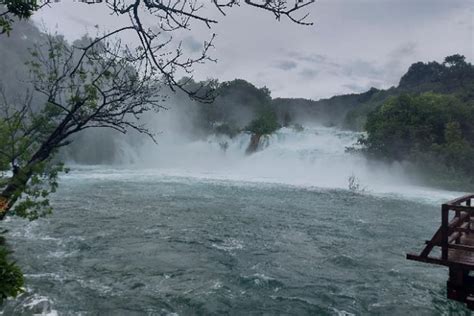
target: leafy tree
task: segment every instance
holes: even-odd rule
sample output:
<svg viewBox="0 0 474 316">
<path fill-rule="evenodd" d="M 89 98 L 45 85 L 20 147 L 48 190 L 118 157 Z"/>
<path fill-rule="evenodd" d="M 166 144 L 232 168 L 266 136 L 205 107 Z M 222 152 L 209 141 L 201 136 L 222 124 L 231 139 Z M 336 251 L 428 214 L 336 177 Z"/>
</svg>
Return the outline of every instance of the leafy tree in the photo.
<svg viewBox="0 0 474 316">
<path fill-rule="evenodd" d="M 160 94 L 159 80 L 156 73 L 142 67 L 142 61 L 129 59 L 120 44 L 111 45 L 104 43 L 86 51 L 79 50 L 70 46 L 60 37 L 48 36 L 46 43 L 32 50 L 32 60 L 28 63 L 31 70 L 31 90 L 25 90 L 24 95 L 16 98 L 8 97 L 5 91 L 0 91 L 0 221 L 8 214 L 15 215 L 32 220 L 51 212 L 48 196 L 58 187 L 57 176 L 62 171 L 67 171 L 56 158 L 59 149 L 70 144 L 73 135 L 90 128 L 110 128 L 126 134 L 130 128 L 154 138 L 152 134 L 139 121 L 141 114 L 147 111 L 160 109 L 163 98 Z M 0 243 L 0 300 L 18 294 L 23 283 L 21 271 L 8 259 L 9 251 Z"/>
<path fill-rule="evenodd" d="M 467 66 L 467 64 L 465 60 L 465 56 L 458 54 L 454 54 L 456 55 L 447 56 L 444 61 L 443 65 L 450 67 L 463 67 Z"/>
<path fill-rule="evenodd" d="M 474 164 L 472 160 L 474 153 L 474 103 L 470 102 L 465 102 L 454 96 L 428 93 L 419 95 L 403 95 L 391 98 L 369 115 L 366 124 L 367 135 L 358 141 L 365 146 L 363 150 L 368 154 L 375 157 L 393 161 L 411 161 L 423 170 L 434 175 L 450 174 L 454 177 L 460 177 L 474 181 Z"/>
<path fill-rule="evenodd" d="M 246 132 L 247 131 L 253 134 L 263 135 L 267 135 L 271 134 L 281 127 L 277 120 L 276 114 L 270 110 L 266 110 L 256 119 L 251 122 L 246 128 Z"/>
<path fill-rule="evenodd" d="M 5 7 L 4 11 L 0 13 L 0 34 L 5 34 L 9 35 L 12 29 L 12 25 L 14 22 L 14 17 L 20 19 L 27 19 L 31 17 L 34 11 L 40 9 L 43 5 L 37 4 L 37 1 L 11 0 L 5 0 L 1 2 Z"/>
<path fill-rule="evenodd" d="M 208 115 L 208 120 L 211 122 L 224 122 L 236 125 L 240 128 L 245 127 L 251 119 L 255 117 L 266 108 L 270 106 L 271 99 L 270 92 L 267 87 L 259 88 L 255 87 L 253 84 L 241 79 L 236 79 L 231 81 L 221 83 L 216 90 L 216 98 L 209 110 Z"/>
<path fill-rule="evenodd" d="M 71 48 L 61 37 L 48 37 L 46 46 L 35 48 L 32 53 L 33 59 L 29 64 L 32 76 L 32 92 L 25 91 L 21 98 L 15 100 L 3 93 L 0 103 L 0 221 L 8 214 L 13 214 L 33 220 L 50 212 L 48 195 L 56 190 L 58 173 L 66 169 L 54 159 L 58 150 L 71 143 L 71 137 L 81 131 L 91 128 L 110 128 L 126 134 L 130 128 L 154 138 L 147 128 L 139 123 L 140 115 L 147 111 L 161 109 L 163 100 L 159 90 L 165 86 L 173 91 L 180 90 L 196 100 L 208 102 L 212 100 L 212 89 L 204 89 L 200 86 L 189 90 L 187 82 L 177 80 L 176 73 L 191 73 L 194 65 L 211 59 L 207 53 L 213 46 L 214 35 L 203 46 L 201 53 L 194 57 L 184 53 L 181 46 L 172 36 L 174 32 L 191 27 L 191 22 L 199 22 L 209 26 L 218 22 L 203 13 L 204 1 L 189 0 L 169 2 L 144 0 L 124 1 L 106 0 L 107 7 L 116 15 L 129 17 L 129 23 L 96 38 L 83 41 Z M 28 19 L 34 12 L 53 1 L 43 1 L 40 6 L 37 1 L 5 0 L 0 8 L 0 33 L 9 35 L 16 19 Z M 272 13 L 278 19 L 285 17 L 298 24 L 311 24 L 294 16 L 300 9 L 314 2 L 314 0 L 305 0 L 289 3 L 284 0 L 257 1 L 245 0 L 245 4 Z M 0 267 L 10 269 L 15 276 L 10 279 L 3 275 L 0 284 L 1 295 L 16 295 L 18 287 L 18 271 L 11 270 L 7 263 L 0 261 Z M 108 40 L 126 32 L 134 32 L 140 42 L 136 49 L 126 49 L 117 39 L 113 45 Z M 211 4 L 225 16 L 225 9 L 239 5 L 237 0 L 211 1 Z M 7 254 L 0 252 L 0 260 Z M 37 105 L 31 100 L 39 100 Z"/>
<path fill-rule="evenodd" d="M 212 45 L 212 39 L 204 43 L 202 53 L 196 57 L 185 56 L 180 43 L 176 44 L 172 37 L 164 41 L 162 34 L 171 34 L 176 31 L 190 28 L 192 22 L 203 23 L 209 27 L 218 22 L 202 13 L 203 3 L 196 1 L 168 2 L 141 0 L 130 1 L 105 1 L 112 13 L 129 16 L 130 23 L 94 39 L 82 41 L 72 48 L 59 38 L 49 37 L 49 48 L 35 50 L 32 55 L 36 58 L 30 64 L 34 80 L 34 92 L 44 98 L 44 105 L 39 109 L 33 109 L 30 98 L 25 98 L 23 104 L 14 104 L 5 98 L 2 106 L 5 110 L 0 123 L 4 136 L 8 141 L 1 144 L 2 166 L 12 169 L 12 175 L 9 179 L 3 174 L 2 181 L 4 186 L 0 195 L 0 220 L 16 205 L 14 213 L 33 219 L 43 214 L 40 210 L 31 211 L 32 206 L 40 205 L 42 209 L 48 205 L 47 196 L 57 188 L 56 176 L 62 170 L 62 165 L 52 163 L 54 155 L 59 148 L 69 144 L 71 135 L 90 127 L 108 127 L 124 133 L 129 127 L 152 137 L 147 129 L 137 123 L 137 116 L 148 110 L 161 107 L 158 102 L 162 98 L 155 93 L 161 86 L 167 86 L 172 90 L 180 89 L 193 98 L 203 101 L 212 100 L 211 89 L 204 89 L 200 86 L 189 89 L 189 81 L 178 81 L 174 76 L 179 72 L 191 73 L 193 65 L 210 59 L 207 54 Z M 304 18 L 296 18 L 294 14 L 315 0 L 303 0 L 291 5 L 285 1 L 258 1 L 248 0 L 245 4 L 273 13 L 278 20 L 284 16 L 298 24 L 308 25 Z M 34 12 L 51 1 L 44 1 L 41 6 L 35 1 L 7 0 L 0 15 L 5 32 L 8 33 L 15 18 L 29 18 Z M 106 40 L 124 32 L 134 32 L 140 40 L 137 49 L 125 49 L 118 44 L 112 45 Z M 212 1 L 220 13 L 225 14 L 225 9 L 239 4 L 236 0 Z M 157 21 L 161 22 L 150 27 L 144 21 Z M 48 182 L 48 188 L 43 187 Z"/>
<path fill-rule="evenodd" d="M 244 129 L 252 134 L 251 139 L 249 145 L 246 150 L 246 153 L 249 154 L 253 153 L 257 151 L 259 146 L 261 137 L 271 134 L 281 127 L 278 122 L 275 112 L 268 108 L 265 108 L 257 119 L 255 119 Z"/>
<path fill-rule="evenodd" d="M 3 300 L 7 298 L 13 296 L 13 297 L 23 292 L 24 279 L 20 269 L 8 258 L 9 252 L 5 244 L 4 236 L 0 236 L 0 305 L 2 304 Z"/>
<path fill-rule="evenodd" d="M 160 93 L 160 86 L 156 73 L 142 67 L 143 62 L 119 56 L 124 51 L 120 44 L 98 46 L 85 52 L 69 46 L 62 38 L 49 36 L 46 44 L 32 50 L 32 60 L 28 63 L 31 69 L 33 92 L 22 99 L 10 100 L 3 93 L 0 108 L 3 112 L 0 118 L 0 165 L 4 171 L 10 171 L 2 174 L 0 200 L 3 207 L 0 214 L 2 220 L 8 212 L 31 219 L 47 214 L 50 210 L 47 196 L 57 188 L 57 173 L 64 170 L 62 164 L 56 162 L 54 158 L 59 148 L 66 146 L 71 142 L 71 136 L 86 129 L 100 127 L 113 129 L 125 134 L 129 128 L 153 137 L 148 129 L 139 123 L 140 114 L 150 110 L 160 110 L 163 99 Z M 44 103 L 40 106 L 32 106 L 32 99 L 41 99 Z"/>
</svg>

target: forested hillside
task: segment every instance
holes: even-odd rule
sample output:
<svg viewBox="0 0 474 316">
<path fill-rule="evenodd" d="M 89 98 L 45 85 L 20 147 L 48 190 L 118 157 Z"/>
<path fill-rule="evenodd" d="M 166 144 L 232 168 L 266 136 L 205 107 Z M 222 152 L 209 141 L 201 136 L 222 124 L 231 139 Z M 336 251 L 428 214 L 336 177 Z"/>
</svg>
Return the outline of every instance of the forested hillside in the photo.
<svg viewBox="0 0 474 316">
<path fill-rule="evenodd" d="M 436 185 L 457 187 L 461 186 L 474 187 L 474 164 L 472 158 L 474 154 L 474 68 L 472 64 L 465 62 L 464 56 L 455 55 L 446 58 L 442 65 L 434 62 L 426 64 L 418 63 L 413 65 L 408 72 L 402 79 L 398 90 L 399 94 L 392 96 L 381 105 L 377 107 L 368 114 L 365 129 L 368 135 L 359 140 L 363 152 L 374 158 L 392 161 L 406 161 L 411 163 L 415 170 Z"/>
<path fill-rule="evenodd" d="M 403 94 L 418 94 L 428 92 L 457 95 L 461 100 L 471 100 L 474 96 L 474 69 L 472 65 L 466 62 L 464 56 L 455 55 L 447 57 L 442 64 L 435 61 L 426 63 L 418 62 L 411 65 L 407 72 L 401 79 L 398 86 L 385 90 L 373 88 L 364 93 L 335 96 L 331 98 L 316 101 L 304 99 L 298 99 L 278 98 L 273 101 L 279 112 L 287 112 L 296 113 L 300 117 L 312 120 L 319 120 L 326 124 L 335 125 L 354 130 L 363 130 L 367 115 L 391 97 Z"/>
</svg>

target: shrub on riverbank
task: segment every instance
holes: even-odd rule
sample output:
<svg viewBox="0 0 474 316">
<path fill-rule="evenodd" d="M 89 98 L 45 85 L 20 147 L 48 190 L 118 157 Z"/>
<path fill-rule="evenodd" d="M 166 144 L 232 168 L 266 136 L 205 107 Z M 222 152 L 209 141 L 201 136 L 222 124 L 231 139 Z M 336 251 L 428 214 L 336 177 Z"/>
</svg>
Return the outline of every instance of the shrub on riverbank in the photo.
<svg viewBox="0 0 474 316">
<path fill-rule="evenodd" d="M 2 304 L 4 299 L 10 297 L 14 297 L 21 293 L 24 282 L 23 276 L 21 271 L 11 259 L 9 258 L 10 252 L 6 247 L 4 238 L 0 235 L 0 304 Z"/>
<path fill-rule="evenodd" d="M 368 115 L 365 127 L 367 135 L 358 140 L 364 146 L 362 150 L 370 156 L 390 161 L 407 161 L 417 166 L 420 171 L 434 179 L 442 179 L 448 177 L 450 182 L 466 182 L 474 184 L 474 121 L 474 102 L 463 100 L 455 96 L 427 93 L 419 95 L 402 95 L 390 99 Z"/>
</svg>

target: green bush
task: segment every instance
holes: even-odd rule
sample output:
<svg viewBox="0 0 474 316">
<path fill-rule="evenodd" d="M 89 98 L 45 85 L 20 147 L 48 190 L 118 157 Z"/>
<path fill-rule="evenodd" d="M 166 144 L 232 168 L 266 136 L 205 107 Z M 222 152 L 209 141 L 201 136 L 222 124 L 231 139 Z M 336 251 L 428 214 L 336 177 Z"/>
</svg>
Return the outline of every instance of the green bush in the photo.
<svg viewBox="0 0 474 316">
<path fill-rule="evenodd" d="M 267 135 L 271 134 L 281 127 L 278 122 L 276 114 L 272 111 L 266 110 L 256 119 L 255 119 L 244 129 L 252 134 L 261 135 Z"/>
<path fill-rule="evenodd" d="M 14 262 L 9 259 L 10 252 L 6 247 L 5 242 L 3 237 L 0 237 L 0 304 L 2 304 L 4 299 L 11 297 L 15 297 L 19 294 L 23 292 L 22 288 L 24 284 L 23 274 L 19 268 Z"/>
</svg>

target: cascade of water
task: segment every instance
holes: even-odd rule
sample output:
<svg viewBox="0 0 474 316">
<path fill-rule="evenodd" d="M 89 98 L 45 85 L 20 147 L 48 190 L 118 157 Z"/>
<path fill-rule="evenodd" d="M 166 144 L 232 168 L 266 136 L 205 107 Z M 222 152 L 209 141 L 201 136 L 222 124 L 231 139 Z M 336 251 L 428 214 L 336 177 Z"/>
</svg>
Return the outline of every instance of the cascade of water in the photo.
<svg viewBox="0 0 474 316">
<path fill-rule="evenodd" d="M 348 189 L 349 178 L 355 177 L 360 185 L 368 189 L 385 187 L 400 186 L 410 184 L 399 163 L 388 165 L 369 161 L 360 155 L 346 152 L 346 147 L 353 146 L 360 134 L 329 127 L 313 126 L 300 131 L 289 128 L 282 128 L 272 135 L 263 137 L 259 151 L 247 156 L 245 151 L 250 141 L 250 134 L 242 133 L 233 138 L 213 135 L 203 139 L 192 140 L 182 135 L 164 133 L 160 135 L 159 144 L 155 146 L 149 143 L 142 146 L 136 154 L 135 166 L 150 169 L 155 169 L 177 175 L 218 178 L 248 181 L 264 181 L 309 186 Z"/>
</svg>

